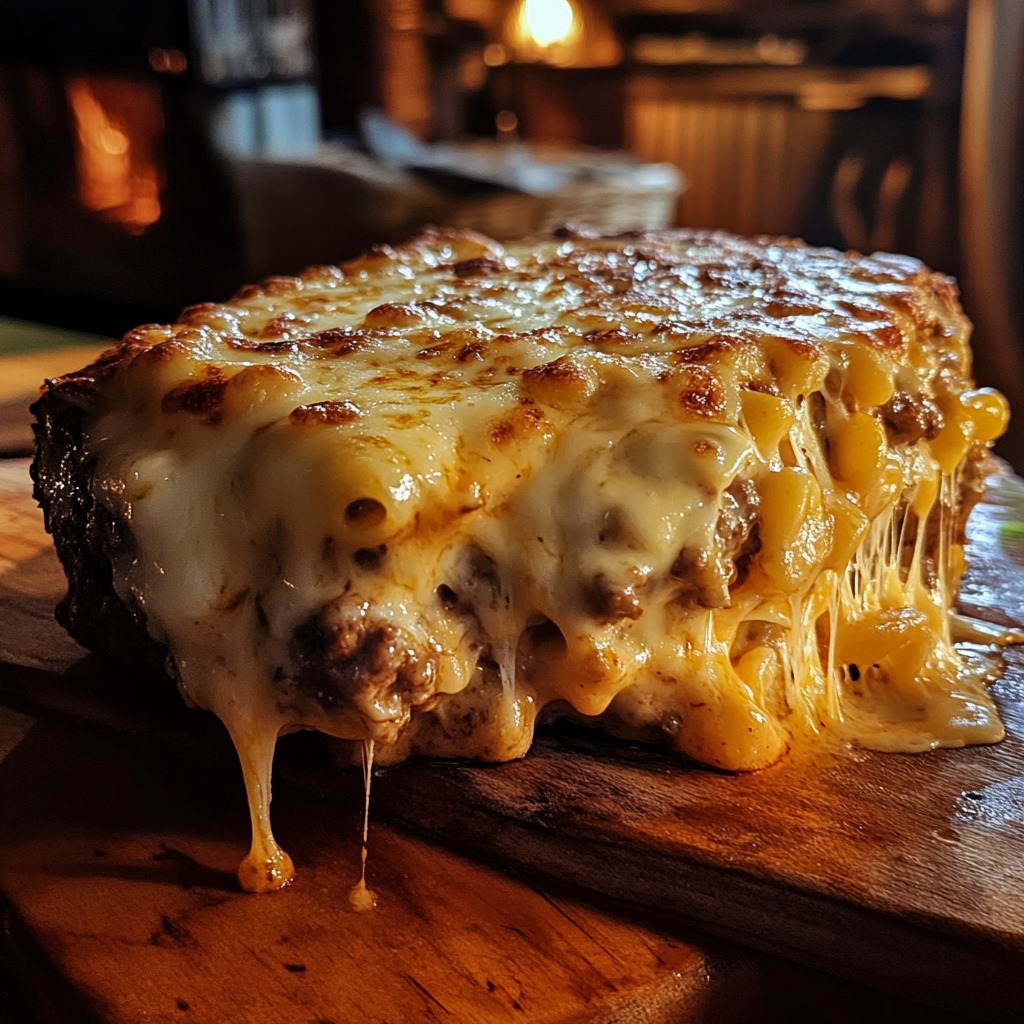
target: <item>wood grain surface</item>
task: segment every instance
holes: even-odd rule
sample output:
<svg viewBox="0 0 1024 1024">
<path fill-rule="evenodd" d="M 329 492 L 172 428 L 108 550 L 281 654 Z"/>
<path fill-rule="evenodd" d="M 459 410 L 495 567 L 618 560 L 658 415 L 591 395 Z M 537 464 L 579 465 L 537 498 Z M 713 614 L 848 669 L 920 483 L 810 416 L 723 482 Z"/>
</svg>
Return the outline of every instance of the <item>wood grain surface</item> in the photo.
<svg viewBox="0 0 1024 1024">
<path fill-rule="evenodd" d="M 626 1020 L 642 1009 L 646 1020 L 677 1020 L 714 997 L 722 1004 L 730 988 L 712 994 L 710 978 L 727 978 L 735 996 L 723 1019 L 745 1019 L 765 972 L 754 957 L 707 944 L 701 947 L 582 905 L 547 886 L 522 883 L 376 823 L 372 835 L 371 881 L 381 898 L 373 913 L 351 912 L 345 894 L 359 872 L 359 793 L 327 800 L 286 782 L 279 786 L 280 825 L 289 833 L 303 872 L 294 886 L 266 900 L 238 892 L 233 872 L 248 829 L 240 782 L 229 761 L 198 753 L 175 759 L 143 738 L 108 734 L 65 718 L 38 721 L 0 767 L 0 805 L 4 807 L 5 839 L 0 856 L 0 881 L 19 974 L 37 985 L 31 999 L 52 1021 L 133 1024 L 142 1020 L 212 1024 L 219 1022 L 492 1021 Z"/>
<path fill-rule="evenodd" d="M 912 756 L 847 754 L 788 760 L 765 772 L 735 777 L 697 768 L 663 754 L 566 729 L 543 736 L 525 760 L 504 766 L 406 765 L 376 778 L 369 882 L 383 896 L 378 912 L 352 915 L 343 897 L 357 867 L 359 786 L 356 776 L 320 768 L 304 749 L 278 759 L 275 830 L 300 867 L 296 886 L 273 897 L 238 894 L 231 873 L 245 847 L 247 823 L 240 779 L 223 732 L 208 716 L 185 712 L 173 694 L 156 697 L 113 675 L 69 641 L 51 619 L 64 583 L 30 496 L 25 462 L 0 463 L 0 695 L 33 722 L 7 754 L 0 735 L 0 805 L 3 809 L 0 886 L 8 943 L 63 1019 L 68 1001 L 110 1024 L 140 1020 L 393 1020 L 692 1021 L 822 1019 L 780 1011 L 825 990 L 812 970 L 794 984 L 779 960 L 693 937 L 690 927 L 919 1001 L 977 1020 L 1013 1019 L 1024 994 L 1024 664 L 1015 650 L 996 692 L 1011 736 L 999 746 Z M 1000 522 L 1016 518 L 1020 490 L 1008 482 L 974 524 L 982 540 L 965 593 L 977 605 L 1000 599 L 1007 619 L 1024 612 L 1024 587 Z M 845 988 L 838 1004 L 831 989 L 829 1019 L 871 1019 L 841 1011 L 872 1002 L 862 989 Z M 384 823 L 388 819 L 411 825 L 437 840 L 432 845 Z M 492 867 L 444 851 L 442 846 L 464 851 Z"/>
<path fill-rule="evenodd" d="M 0 456 L 30 455 L 33 441 L 31 425 L 33 418 L 29 412 L 29 405 L 37 399 L 41 381 L 47 376 L 53 377 L 76 369 L 87 364 L 113 343 L 97 339 L 83 343 L 68 331 L 66 336 L 74 339 L 77 343 L 48 348 L 41 352 L 26 352 L 15 355 L 5 355 L 0 358 Z M 3 318 L 0 316 L 0 343 L 3 339 Z M 64 333 L 53 331 L 57 340 L 65 337 Z"/>
<path fill-rule="evenodd" d="M 362 781 L 355 772 L 322 772 L 309 756 L 284 756 L 276 777 L 275 818 L 302 870 L 295 885 L 262 899 L 240 892 L 233 872 L 248 843 L 249 825 L 240 773 L 227 735 L 211 715 L 187 711 L 174 693 L 156 694 L 112 673 L 62 634 L 51 613 L 64 584 L 30 492 L 26 461 L 0 463 L 0 966 L 16 979 L 34 1021 L 133 1024 L 142 1020 L 191 1024 L 294 1021 L 303 1024 L 424 1021 L 733 1022 L 761 1019 L 768 988 L 781 986 L 786 968 L 749 952 L 587 905 L 550 884 L 516 879 L 373 820 L 368 877 L 380 905 L 365 915 L 350 911 L 346 892 L 358 877 Z M 6 1024 L 19 1012 L 4 994 L 0 969 L 0 1020 Z M 854 1006 L 871 996 L 851 993 Z"/>
</svg>

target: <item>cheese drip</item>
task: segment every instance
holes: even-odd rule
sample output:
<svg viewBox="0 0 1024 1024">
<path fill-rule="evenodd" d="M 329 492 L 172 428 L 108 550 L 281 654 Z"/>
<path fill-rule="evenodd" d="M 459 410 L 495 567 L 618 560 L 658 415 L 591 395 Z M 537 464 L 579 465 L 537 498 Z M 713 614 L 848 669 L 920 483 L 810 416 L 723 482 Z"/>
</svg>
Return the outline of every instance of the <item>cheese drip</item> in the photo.
<svg viewBox="0 0 1024 1024">
<path fill-rule="evenodd" d="M 362 823 L 360 864 L 361 868 L 359 881 L 349 891 L 348 897 L 351 908 L 357 912 L 366 912 L 376 907 L 377 895 L 366 886 L 366 867 L 367 863 L 370 798 L 374 753 L 374 740 L 365 740 L 362 745 L 364 800 Z"/>
<path fill-rule="evenodd" d="M 662 234 L 634 242 L 577 240 L 506 249 L 472 235 L 443 235 L 191 312 L 186 323 L 131 334 L 86 426 L 98 498 L 129 531 L 132 544 L 114 566 L 114 586 L 169 651 L 184 696 L 222 718 L 239 751 L 253 816 L 253 848 L 239 875 L 247 889 L 273 889 L 291 878 L 291 865 L 272 837 L 269 818 L 271 761 L 278 735 L 302 727 L 367 746 L 383 764 L 417 753 L 501 761 L 526 753 L 539 714 L 569 714 L 625 736 L 657 740 L 701 762 L 736 771 L 768 766 L 794 744 L 829 741 L 904 751 L 998 741 L 1003 729 L 981 679 L 961 664 L 946 619 L 963 566 L 962 526 L 975 493 L 969 475 L 1007 419 L 1002 396 L 970 385 L 965 323 L 944 279 L 898 257 L 857 258 L 785 244 L 763 246 L 721 236 Z"/>
</svg>

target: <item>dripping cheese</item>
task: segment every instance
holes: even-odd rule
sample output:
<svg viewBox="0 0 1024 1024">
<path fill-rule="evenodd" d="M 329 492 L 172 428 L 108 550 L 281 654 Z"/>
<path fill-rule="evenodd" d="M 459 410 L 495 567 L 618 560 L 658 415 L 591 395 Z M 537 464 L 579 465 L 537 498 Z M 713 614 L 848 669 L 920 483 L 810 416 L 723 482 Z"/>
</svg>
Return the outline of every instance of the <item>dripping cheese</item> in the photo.
<svg viewBox="0 0 1024 1024">
<path fill-rule="evenodd" d="M 432 231 L 398 248 L 381 247 L 354 261 L 248 287 L 228 302 L 189 307 L 174 325 L 139 327 L 93 366 L 48 384 L 39 407 L 37 490 L 71 581 L 61 618 L 83 642 L 122 659 L 141 649 L 174 677 L 187 700 L 220 715 L 238 748 L 249 790 L 255 844 L 242 872 L 247 888 L 276 888 L 291 874 L 269 828 L 270 767 L 278 735 L 299 728 L 374 746 L 382 764 L 416 753 L 500 761 L 525 753 L 539 716 L 570 715 L 619 735 L 661 742 L 698 761 L 729 770 L 757 769 L 822 736 L 881 750 L 911 751 L 1000 740 L 1003 729 L 985 687 L 960 664 L 947 619 L 963 566 L 964 520 L 980 493 L 984 455 L 1007 422 L 1005 399 L 971 381 L 969 331 L 951 280 L 904 256 L 855 256 L 793 243 L 678 230 L 599 238 L 583 232 L 507 246 L 467 232 Z"/>
</svg>

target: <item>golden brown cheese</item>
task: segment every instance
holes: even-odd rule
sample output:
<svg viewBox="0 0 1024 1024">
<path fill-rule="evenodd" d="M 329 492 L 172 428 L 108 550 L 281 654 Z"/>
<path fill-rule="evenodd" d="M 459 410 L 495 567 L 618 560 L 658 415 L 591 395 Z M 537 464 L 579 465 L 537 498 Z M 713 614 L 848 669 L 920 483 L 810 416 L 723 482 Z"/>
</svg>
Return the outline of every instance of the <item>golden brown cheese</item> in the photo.
<svg viewBox="0 0 1024 1024">
<path fill-rule="evenodd" d="M 977 464 L 1007 421 L 1004 399 L 971 383 L 968 327 L 950 280 L 905 257 L 844 255 L 783 240 L 748 241 L 720 234 L 667 231 L 606 239 L 578 235 L 505 246 L 471 233 L 431 232 L 397 249 L 383 247 L 341 267 L 321 267 L 245 289 L 229 302 L 189 307 L 176 325 L 137 328 L 98 370 L 99 388 L 86 405 L 85 448 L 97 466 L 93 489 L 133 542 L 114 568 L 115 587 L 169 651 L 184 696 L 221 716 L 238 747 L 249 790 L 255 842 L 242 874 L 249 888 L 276 887 L 292 872 L 269 831 L 270 763 L 278 735 L 301 727 L 375 744 L 378 762 L 420 753 L 502 761 L 526 752 L 539 714 L 571 714 L 626 736 L 658 740 L 697 760 L 734 771 L 768 766 L 792 744 L 824 736 L 879 749 L 908 750 L 998 741 L 1003 731 L 983 684 L 962 667 L 946 621 L 962 567 L 963 521 L 978 492 Z"/>
</svg>

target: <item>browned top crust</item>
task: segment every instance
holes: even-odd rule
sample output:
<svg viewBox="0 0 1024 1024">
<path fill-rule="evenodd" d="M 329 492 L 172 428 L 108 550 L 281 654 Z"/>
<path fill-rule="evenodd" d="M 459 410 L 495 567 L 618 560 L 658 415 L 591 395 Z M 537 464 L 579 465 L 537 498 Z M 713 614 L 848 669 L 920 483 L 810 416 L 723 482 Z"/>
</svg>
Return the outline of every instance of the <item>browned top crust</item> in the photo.
<svg viewBox="0 0 1024 1024">
<path fill-rule="evenodd" d="M 791 239 L 743 239 L 715 232 L 678 230 L 648 231 L 612 237 L 565 231 L 557 239 L 504 246 L 472 233 L 433 229 L 398 247 L 381 246 L 341 266 L 312 267 L 293 277 L 273 277 L 242 289 L 227 302 L 190 305 L 173 325 L 144 325 L 128 333 L 122 343 L 90 368 L 50 385 L 73 403 L 88 403 L 97 383 L 139 359 L 169 364 L 157 376 L 172 382 L 162 397 L 164 412 L 195 416 L 214 424 L 228 395 L 226 376 L 255 362 L 323 366 L 378 348 L 393 356 L 392 341 L 402 339 L 402 358 L 421 362 L 417 375 L 428 387 L 449 379 L 453 364 L 478 370 L 474 378 L 458 372 L 459 382 L 490 383 L 497 372 L 514 378 L 527 370 L 524 391 L 561 375 L 560 391 L 578 370 L 542 357 L 581 346 L 614 354 L 674 353 L 674 363 L 705 367 L 687 378 L 683 404 L 697 417 L 722 414 L 722 394 L 712 368 L 728 363 L 747 370 L 746 385 L 775 386 L 768 348 L 776 346 L 810 362 L 837 341 L 881 352 L 898 364 L 924 357 L 935 380 L 931 390 L 962 388 L 970 373 L 965 326 L 954 281 L 907 257 L 879 253 L 869 257 L 812 248 Z"/>
</svg>

